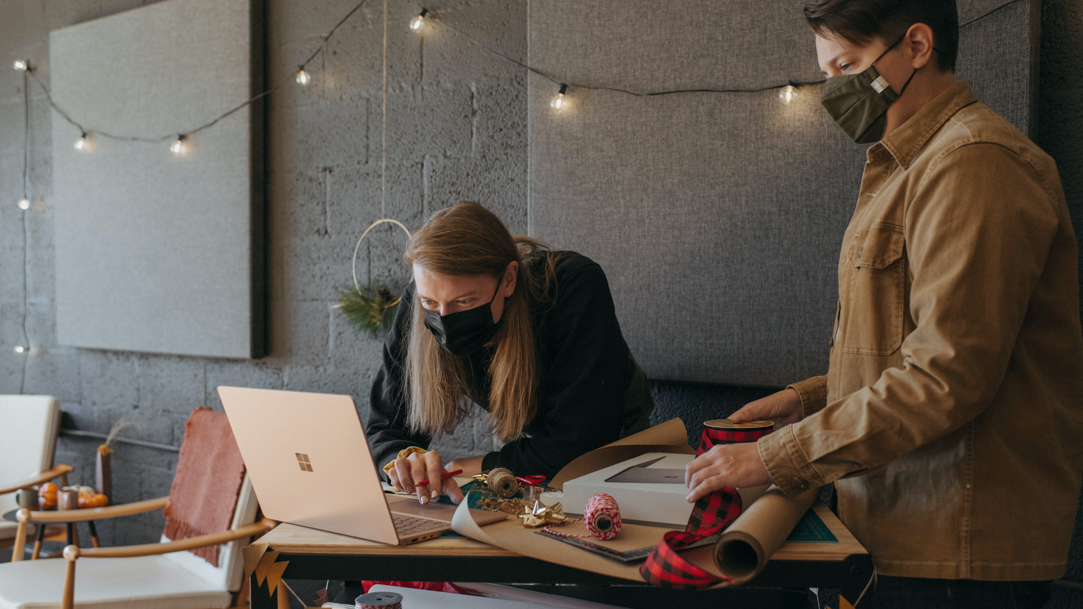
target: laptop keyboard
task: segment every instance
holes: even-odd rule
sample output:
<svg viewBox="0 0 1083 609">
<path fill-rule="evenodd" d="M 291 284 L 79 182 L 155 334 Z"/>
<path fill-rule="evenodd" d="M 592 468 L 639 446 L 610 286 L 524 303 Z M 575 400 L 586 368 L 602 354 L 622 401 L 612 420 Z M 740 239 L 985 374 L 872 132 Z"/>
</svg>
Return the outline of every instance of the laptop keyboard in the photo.
<svg viewBox="0 0 1083 609">
<path fill-rule="evenodd" d="M 409 537 L 415 534 L 429 531 L 444 526 L 444 523 L 439 521 L 395 513 L 392 514 L 394 525 L 398 534 L 402 537 Z"/>
</svg>

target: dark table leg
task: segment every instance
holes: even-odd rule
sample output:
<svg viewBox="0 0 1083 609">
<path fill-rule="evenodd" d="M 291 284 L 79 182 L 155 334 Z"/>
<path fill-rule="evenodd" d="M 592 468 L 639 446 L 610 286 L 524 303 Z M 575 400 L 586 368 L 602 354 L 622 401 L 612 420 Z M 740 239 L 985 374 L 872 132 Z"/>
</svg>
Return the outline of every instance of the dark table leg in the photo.
<svg viewBox="0 0 1083 609">
<path fill-rule="evenodd" d="M 46 528 L 46 524 L 38 524 L 35 539 L 34 547 L 32 553 L 32 560 L 36 560 L 39 556 L 44 538 Z"/>
<path fill-rule="evenodd" d="M 66 535 L 67 545 L 72 545 L 74 542 L 74 523 L 66 523 Z"/>
<path fill-rule="evenodd" d="M 94 521 L 87 521 L 89 528 L 91 536 L 92 546 L 96 548 L 100 547 L 100 544 L 98 535 Z"/>
</svg>

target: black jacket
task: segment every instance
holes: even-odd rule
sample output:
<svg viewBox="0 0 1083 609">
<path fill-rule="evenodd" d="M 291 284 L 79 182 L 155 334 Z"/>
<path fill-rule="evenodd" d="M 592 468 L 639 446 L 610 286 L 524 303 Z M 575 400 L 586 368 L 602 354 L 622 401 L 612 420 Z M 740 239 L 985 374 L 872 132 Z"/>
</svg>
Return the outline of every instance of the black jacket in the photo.
<svg viewBox="0 0 1083 609">
<path fill-rule="evenodd" d="M 600 266 L 585 256 L 566 251 L 557 259 L 554 285 L 550 286 L 550 301 L 533 306 L 534 325 L 540 376 L 536 416 L 524 429 L 524 436 L 483 457 L 483 469 L 506 467 L 519 475 L 541 474 L 551 476 L 576 457 L 619 438 L 625 425 L 626 391 L 637 369 L 621 333 L 606 277 Z M 383 364 L 372 385 L 371 406 L 366 431 L 375 462 L 381 467 L 395 459 L 401 449 L 413 445 L 428 448 L 431 435 L 411 432 L 407 429 L 407 400 L 408 382 L 405 372 L 407 340 L 416 300 L 412 284 L 405 291 L 383 351 Z M 487 348 L 468 358 L 475 382 L 474 392 L 479 406 L 487 410 L 492 350 Z M 543 273 L 540 261 L 532 265 Z"/>
</svg>

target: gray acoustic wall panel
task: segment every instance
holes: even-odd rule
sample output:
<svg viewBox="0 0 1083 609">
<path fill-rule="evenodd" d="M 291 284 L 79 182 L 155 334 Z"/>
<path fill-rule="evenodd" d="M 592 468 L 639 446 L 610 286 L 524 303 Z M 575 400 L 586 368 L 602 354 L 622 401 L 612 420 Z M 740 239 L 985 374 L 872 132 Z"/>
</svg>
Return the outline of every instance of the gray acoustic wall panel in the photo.
<svg viewBox="0 0 1083 609">
<path fill-rule="evenodd" d="M 618 92 L 571 87 L 563 113 L 549 107 L 559 86 L 533 73 L 529 80 L 529 219 L 531 235 L 594 258 L 606 270 L 626 339 L 650 378 L 746 385 L 781 385 L 826 371 L 829 338 L 837 297 L 837 262 L 841 238 L 855 205 L 866 148 L 849 141 L 819 106 L 820 85 L 800 88 L 797 100 L 784 105 L 775 91 L 725 94 L 697 93 L 643 97 Z M 529 3 L 529 63 L 560 82 L 650 92 L 679 89 L 754 89 L 788 82 L 820 80 L 813 38 L 797 2 L 682 0 L 663 3 L 641 0 L 618 4 L 596 0 L 536 0 Z M 958 76 L 971 81 L 979 96 L 1026 132 L 1033 126 L 1035 15 L 1032 2 L 1015 2 L 964 28 Z M 996 9 L 1000 2 L 960 3 L 962 22 Z"/>
<path fill-rule="evenodd" d="M 57 337 L 60 344 L 89 348 L 241 358 L 256 356 L 262 351 L 261 229 L 262 189 L 262 120 L 258 107 L 244 107 L 206 129 L 188 136 L 184 154 L 172 154 L 169 141 L 154 143 L 115 141 L 91 130 L 85 151 L 73 147 L 81 132 L 54 110 L 52 123 L 56 251 Z M 51 79 L 54 101 L 73 119 L 87 128 L 117 135 L 147 137 L 172 136 L 194 129 L 248 100 L 261 83 L 258 3 L 251 0 L 172 0 L 50 32 Z"/>
</svg>

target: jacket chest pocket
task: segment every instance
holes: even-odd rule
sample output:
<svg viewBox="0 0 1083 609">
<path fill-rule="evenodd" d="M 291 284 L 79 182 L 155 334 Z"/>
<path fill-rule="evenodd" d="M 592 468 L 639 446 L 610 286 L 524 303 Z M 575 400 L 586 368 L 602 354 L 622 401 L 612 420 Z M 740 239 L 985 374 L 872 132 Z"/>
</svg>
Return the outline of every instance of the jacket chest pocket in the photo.
<svg viewBox="0 0 1083 609">
<path fill-rule="evenodd" d="M 875 224 L 870 228 L 856 232 L 850 255 L 851 269 L 847 302 L 843 304 L 843 321 L 845 326 L 843 344 L 844 352 L 874 355 L 891 355 L 901 346 L 904 328 L 904 286 L 905 282 L 904 235 L 901 227 L 888 224 Z"/>
</svg>

